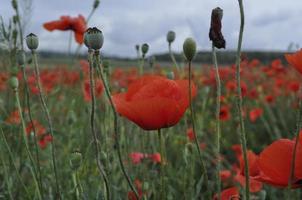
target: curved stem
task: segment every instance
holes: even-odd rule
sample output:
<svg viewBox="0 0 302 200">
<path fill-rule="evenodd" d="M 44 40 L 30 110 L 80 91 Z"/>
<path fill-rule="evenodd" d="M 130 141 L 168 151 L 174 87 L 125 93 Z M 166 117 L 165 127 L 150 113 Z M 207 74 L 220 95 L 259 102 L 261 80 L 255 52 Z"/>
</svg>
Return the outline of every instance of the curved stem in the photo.
<svg viewBox="0 0 302 200">
<path fill-rule="evenodd" d="M 133 192 L 138 200 L 139 198 L 139 197 L 138 193 L 135 188 L 126 170 L 122 160 L 120 144 L 119 145 L 119 140 L 118 123 L 117 112 L 113 103 L 110 92 L 109 87 L 104 77 L 103 71 L 100 67 L 99 52 L 97 51 L 94 56 L 96 63 L 96 67 L 99 69 L 100 73 L 100 77 L 103 83 L 105 88 L 105 92 L 108 99 L 110 103 L 111 108 L 114 115 L 114 135 L 117 152 L 120 166 L 122 170 L 124 176 L 127 181 L 130 188 Z"/>
<path fill-rule="evenodd" d="M 206 192 L 207 193 L 209 193 L 208 188 L 208 177 L 206 168 L 202 158 L 200 147 L 198 141 L 197 134 L 196 130 L 195 125 L 194 111 L 192 101 L 192 91 L 191 84 L 192 86 L 191 73 L 191 61 L 189 61 L 189 95 L 190 111 L 190 115 L 192 123 L 192 127 L 194 135 L 194 140 L 198 153 L 201 164 L 201 172 L 204 177 L 204 184 Z"/>
<path fill-rule="evenodd" d="M 97 135 L 96 133 L 94 121 L 95 121 L 95 104 L 96 100 L 95 93 L 95 85 L 93 72 L 94 70 L 93 63 L 94 63 L 92 58 L 93 54 L 93 53 L 90 49 L 89 51 L 89 59 L 88 57 L 89 61 L 90 68 L 89 72 L 90 82 L 90 91 L 92 100 L 91 103 L 91 111 L 90 124 L 91 130 L 93 137 L 95 148 L 95 153 L 98 169 L 103 178 L 103 179 L 105 183 L 107 200 L 111 199 L 111 195 L 109 186 L 109 182 L 106 174 L 100 161 L 100 156 L 99 152 L 100 152 L 99 148 Z"/>
<path fill-rule="evenodd" d="M 37 84 L 39 92 L 39 96 L 44 112 L 46 116 L 50 133 L 52 137 L 51 144 L 52 160 L 55 177 L 56 191 L 57 194 L 59 199 L 61 199 L 61 195 L 59 183 L 58 178 L 57 167 L 56 162 L 56 158 L 55 145 L 54 140 L 55 140 L 53 131 L 53 127 L 51 118 L 45 101 L 44 99 L 42 87 L 40 78 L 40 74 L 38 66 L 37 57 L 36 53 L 33 49 L 32 53 L 33 61 L 34 65 Z"/>
<path fill-rule="evenodd" d="M 164 152 L 163 147 L 164 143 L 163 139 L 164 139 L 161 133 L 161 129 L 158 129 L 158 133 L 159 147 L 161 157 L 160 170 L 160 177 L 161 181 L 160 186 L 160 199 L 165 199 L 166 197 L 165 193 L 165 189 L 164 172 Z"/>
<path fill-rule="evenodd" d="M 169 43 L 169 53 L 172 61 L 177 72 L 179 72 L 179 68 L 180 68 L 175 58 L 171 48 L 171 43 Z"/>
<path fill-rule="evenodd" d="M 243 156 L 245 167 L 244 166 L 245 176 L 245 200 L 249 200 L 250 196 L 249 187 L 249 168 L 247 156 L 247 145 L 245 129 L 244 122 L 242 114 L 243 110 L 242 107 L 242 100 L 241 87 L 240 74 L 241 54 L 241 49 L 243 36 L 244 24 L 244 13 L 243 4 L 242 0 L 238 0 L 239 4 L 240 12 L 240 29 L 238 43 L 237 49 L 236 68 L 237 91 L 237 102 L 236 100 L 239 119 L 240 133 L 240 139 L 243 152 Z"/>
<path fill-rule="evenodd" d="M 216 170 L 217 176 L 217 183 L 218 199 L 220 200 L 221 198 L 221 187 L 220 170 L 221 166 L 220 155 L 220 140 L 221 136 L 220 123 L 220 107 L 221 89 L 221 85 L 218 67 L 217 60 L 217 58 L 214 44 L 212 44 L 212 49 L 213 61 L 215 69 L 216 87 L 216 139 L 216 143 L 217 150 L 216 148 L 217 166 Z"/>
<path fill-rule="evenodd" d="M 24 141 L 26 151 L 31 163 L 31 167 L 33 170 L 33 177 L 34 181 L 37 186 L 39 197 L 41 200 L 41 193 L 39 185 L 37 179 L 37 175 L 38 177 L 36 170 L 34 161 L 30 151 L 29 148 L 27 141 L 26 134 L 26 128 L 24 120 L 21 106 L 19 98 L 18 89 L 16 88 L 15 87 L 14 92 L 18 109 L 21 121 L 22 127 L 22 133 L 23 143 Z"/>
<path fill-rule="evenodd" d="M 43 196 L 42 179 L 41 168 L 40 163 L 40 159 L 38 146 L 36 130 L 35 124 L 33 123 L 33 119 L 30 104 L 29 93 L 29 89 L 27 81 L 27 75 L 26 77 L 25 67 L 23 66 L 21 66 L 23 74 L 23 77 L 25 88 L 26 101 L 28 112 L 30 123 L 31 124 L 34 135 L 35 150 L 36 154 L 36 158 L 38 174 L 38 180 L 41 193 L 42 198 L 43 200 Z"/>
</svg>

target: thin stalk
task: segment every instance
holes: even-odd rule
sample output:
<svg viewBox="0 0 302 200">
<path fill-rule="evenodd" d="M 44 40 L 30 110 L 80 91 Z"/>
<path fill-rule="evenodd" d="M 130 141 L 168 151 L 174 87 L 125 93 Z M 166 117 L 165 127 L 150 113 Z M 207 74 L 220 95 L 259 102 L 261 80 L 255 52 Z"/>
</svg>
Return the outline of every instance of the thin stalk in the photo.
<svg viewBox="0 0 302 200">
<path fill-rule="evenodd" d="M 158 129 L 158 133 L 159 149 L 161 157 L 160 170 L 160 199 L 165 199 L 166 197 L 165 193 L 165 189 L 164 172 L 164 155 L 163 146 L 164 144 L 163 139 L 164 139 L 161 133 L 161 129 Z"/>
<path fill-rule="evenodd" d="M 21 20 L 21 17 L 19 11 L 18 6 L 17 7 L 15 10 L 17 18 L 18 18 L 17 23 L 19 31 L 19 35 L 21 47 L 22 50 L 24 50 L 23 37 L 23 33 L 20 18 Z M 17 0 L 16 1 L 17 5 L 18 5 L 17 1 Z"/>
<path fill-rule="evenodd" d="M 103 70 L 101 69 L 100 68 L 99 52 L 97 50 L 94 55 L 95 63 L 96 61 L 96 66 L 99 70 L 100 72 L 100 77 L 103 83 L 105 88 L 105 92 L 108 99 L 110 103 L 114 117 L 114 135 L 116 147 L 117 152 L 118 156 L 119 163 L 122 170 L 124 176 L 127 181 L 129 186 L 135 195 L 138 200 L 139 198 L 139 196 L 125 168 L 124 164 L 122 160 L 121 152 L 121 148 L 119 142 L 120 134 L 119 136 L 118 127 L 118 123 L 117 112 L 113 103 L 113 101 L 110 92 L 109 87 L 104 77 Z"/>
<path fill-rule="evenodd" d="M 200 147 L 198 141 L 197 134 L 196 130 L 195 125 L 194 111 L 192 101 L 192 91 L 191 84 L 192 86 L 191 73 L 191 61 L 189 61 L 189 96 L 190 110 L 190 114 L 194 138 L 194 140 L 198 153 L 201 164 L 201 172 L 204 177 L 204 184 L 206 192 L 207 193 L 209 193 L 208 188 L 208 177 L 206 168 L 202 158 Z"/>
<path fill-rule="evenodd" d="M 2 141 L 4 141 L 5 146 L 8 152 L 8 154 L 12 163 L 13 166 L 16 172 L 18 178 L 21 184 L 25 191 L 27 197 L 28 196 L 30 199 L 30 194 L 26 186 L 22 180 L 21 176 L 18 169 L 17 168 L 16 163 L 15 165 L 13 158 L 14 160 L 14 157 L 8 143 L 6 138 L 3 132 L 2 127 L 1 130 Z"/>
<path fill-rule="evenodd" d="M 72 172 L 72 178 L 75 189 L 75 192 L 76 200 L 79 200 L 80 198 L 80 192 L 78 187 L 79 187 L 78 183 L 77 182 L 76 172 Z"/>
<path fill-rule="evenodd" d="M 4 177 L 7 187 L 8 194 L 10 199 L 13 200 L 13 198 L 11 188 L 10 186 L 8 177 L 9 173 L 8 174 L 6 164 L 2 155 L 1 154 L 0 158 L 3 165 Z"/>
<path fill-rule="evenodd" d="M 242 114 L 243 111 L 242 106 L 242 98 L 241 89 L 240 74 L 241 54 L 241 49 L 243 36 L 244 24 L 244 13 L 243 4 L 242 0 L 238 0 L 239 4 L 240 12 L 240 30 L 239 34 L 237 50 L 236 66 L 236 70 L 237 90 L 237 98 L 236 100 L 239 119 L 240 131 L 240 139 L 243 152 L 243 156 L 245 167 L 244 172 L 245 170 L 245 199 L 248 200 L 250 199 L 249 182 L 249 168 L 247 156 L 247 145 L 245 129 L 244 122 Z"/>
<path fill-rule="evenodd" d="M 289 194 L 288 196 L 287 194 L 288 199 L 291 199 L 291 192 L 290 194 L 291 189 L 295 176 L 295 164 L 297 152 L 297 147 L 299 142 L 299 138 L 300 134 L 299 135 L 302 125 L 302 104 L 301 99 L 298 94 L 299 102 L 299 109 L 297 119 L 296 128 L 296 132 L 295 134 L 296 136 L 294 148 L 291 161 L 290 174 L 288 182 L 288 187 L 287 187 Z"/>
<path fill-rule="evenodd" d="M 97 163 L 98 169 L 104 181 L 106 189 L 106 194 L 107 200 L 111 199 L 111 195 L 109 186 L 109 182 L 106 174 L 100 161 L 100 151 L 98 143 L 98 140 L 95 128 L 95 122 L 94 124 L 95 118 L 95 104 L 96 100 L 95 93 L 95 85 L 93 71 L 94 73 L 93 60 L 93 53 L 90 49 L 89 51 L 89 59 L 88 57 L 90 68 L 89 72 L 90 82 L 90 91 L 92 99 L 91 104 L 91 108 L 90 125 L 94 143 L 95 147 L 95 155 Z"/>
<path fill-rule="evenodd" d="M 139 71 L 140 75 L 143 75 L 144 71 L 144 66 L 145 58 L 146 57 L 142 56 L 141 61 L 139 67 Z"/>
<path fill-rule="evenodd" d="M 179 68 L 180 68 L 175 58 L 171 48 L 171 43 L 169 43 L 169 53 L 172 61 L 177 72 L 179 72 Z"/>
<path fill-rule="evenodd" d="M 24 66 L 21 66 L 23 74 L 23 81 L 24 79 L 26 101 L 28 112 L 29 117 L 32 128 L 34 134 L 34 138 L 35 148 L 36 158 L 38 174 L 38 181 L 41 193 L 42 198 L 43 200 L 43 195 L 42 180 L 42 176 L 40 163 L 40 159 L 38 145 L 37 139 L 36 128 L 33 122 L 33 119 L 30 105 L 29 92 L 29 88 L 27 82 L 27 78 Z"/>
<path fill-rule="evenodd" d="M 220 173 L 219 173 L 221 168 L 220 155 L 220 140 L 221 136 L 220 121 L 220 107 L 221 89 L 221 84 L 218 67 L 217 60 L 216 52 L 214 44 L 212 44 L 212 49 L 213 61 L 215 69 L 216 87 L 216 140 L 217 144 L 216 145 L 217 149 L 216 150 L 217 164 L 216 172 L 217 174 L 217 183 L 218 199 L 220 200 L 221 198 L 221 182 Z"/>
<path fill-rule="evenodd" d="M 46 116 L 50 133 L 53 139 L 51 140 L 51 144 L 52 160 L 55 177 L 56 191 L 57 194 L 59 199 L 61 199 L 61 195 L 59 183 L 58 178 L 57 168 L 56 159 L 55 143 L 54 142 L 55 140 L 53 130 L 52 120 L 49 113 L 44 97 L 40 78 L 40 74 L 38 66 L 37 57 L 36 52 L 33 50 L 31 51 L 34 65 L 36 78 L 39 92 L 39 96 L 44 112 Z"/>
<path fill-rule="evenodd" d="M 37 172 L 35 166 L 34 160 L 29 149 L 28 142 L 27 144 L 26 132 L 26 128 L 24 120 L 21 106 L 19 97 L 18 90 L 17 88 L 14 88 L 14 92 L 18 109 L 21 121 L 22 129 L 22 133 L 23 143 L 24 141 L 26 151 L 28 156 L 30 160 L 31 166 L 29 167 L 33 169 L 33 177 L 34 181 L 37 186 L 39 197 L 39 199 L 43 199 L 41 197 L 41 193 L 39 185 L 37 179 Z"/>
</svg>

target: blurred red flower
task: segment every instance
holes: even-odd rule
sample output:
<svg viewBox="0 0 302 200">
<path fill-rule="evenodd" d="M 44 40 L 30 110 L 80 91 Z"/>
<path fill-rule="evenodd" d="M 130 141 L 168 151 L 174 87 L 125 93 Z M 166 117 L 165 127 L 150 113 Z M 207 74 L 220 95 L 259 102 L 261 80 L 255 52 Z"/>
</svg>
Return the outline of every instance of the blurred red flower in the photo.
<svg viewBox="0 0 302 200">
<path fill-rule="evenodd" d="M 295 53 L 291 54 L 285 54 L 285 57 L 288 63 L 293 66 L 296 70 L 302 74 L 302 49 L 301 49 Z"/>
<path fill-rule="evenodd" d="M 222 106 L 220 110 L 219 117 L 220 120 L 222 121 L 226 121 L 230 119 L 230 115 L 229 106 L 225 106 L 227 105 L 223 106 Z"/>
<path fill-rule="evenodd" d="M 238 200 L 242 199 L 240 197 L 239 189 L 238 191 L 237 187 L 232 187 L 230 188 L 229 188 L 222 190 L 220 198 L 222 200 Z M 218 196 L 216 193 L 213 199 L 215 200 L 218 200 Z"/>
<path fill-rule="evenodd" d="M 82 44 L 83 42 L 83 37 L 84 33 L 86 30 L 86 23 L 85 19 L 82 15 L 78 15 L 78 17 L 62 16 L 61 16 L 59 20 L 51 21 L 43 24 L 44 28 L 48 30 L 48 31 L 59 30 L 64 31 L 68 30 L 72 30 L 73 31 L 75 35 L 75 39 L 77 43 Z"/>
<path fill-rule="evenodd" d="M 172 80 L 159 76 L 145 75 L 129 85 L 127 92 L 113 95 L 113 101 L 118 113 L 123 116 L 124 116 L 145 130 L 155 130 L 170 127 L 178 123 L 189 105 L 188 82 L 187 80 Z M 196 96 L 197 90 L 194 84 L 192 84 L 192 97 Z"/>
<path fill-rule="evenodd" d="M 90 82 L 89 80 L 85 80 L 83 85 L 83 89 L 84 99 L 86 102 L 90 102 L 92 98 L 91 96 L 90 87 Z M 101 97 L 103 93 L 104 89 L 104 86 L 101 80 L 96 80 L 95 83 L 95 96 L 97 97 Z"/>
<path fill-rule="evenodd" d="M 249 114 L 249 118 L 251 122 L 255 122 L 258 118 L 262 116 L 263 112 L 263 109 L 261 108 L 255 108 L 251 110 Z"/>
</svg>

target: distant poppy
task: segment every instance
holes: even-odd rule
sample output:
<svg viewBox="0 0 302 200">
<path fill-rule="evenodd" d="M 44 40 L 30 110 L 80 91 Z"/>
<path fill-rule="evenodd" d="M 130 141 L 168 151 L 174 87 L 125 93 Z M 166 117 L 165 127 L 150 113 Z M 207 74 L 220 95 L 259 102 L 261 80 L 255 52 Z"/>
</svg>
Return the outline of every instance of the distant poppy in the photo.
<svg viewBox="0 0 302 200">
<path fill-rule="evenodd" d="M 85 18 L 81 15 L 77 16 L 79 17 L 61 16 L 59 20 L 48 22 L 43 24 L 44 28 L 48 30 L 48 31 L 59 30 L 64 31 L 68 30 L 72 30 L 73 31 L 75 35 L 75 39 L 77 43 L 82 44 L 83 42 L 83 37 L 84 33 L 86 30 L 86 23 Z"/>
<path fill-rule="evenodd" d="M 195 135 L 194 131 L 193 133 L 193 128 L 189 128 L 186 133 L 187 134 L 187 138 L 188 138 L 190 142 L 194 141 Z"/>
<path fill-rule="evenodd" d="M 13 124 L 17 125 L 21 123 L 21 120 L 20 115 L 18 110 L 14 110 L 16 111 L 11 112 L 10 116 L 4 121 L 9 124 Z"/>
<path fill-rule="evenodd" d="M 129 154 L 129 158 L 130 158 L 133 164 L 138 164 L 142 162 L 142 158 L 143 159 L 145 158 L 145 154 L 138 152 L 134 152 Z"/>
<path fill-rule="evenodd" d="M 138 193 L 139 199 L 141 199 L 145 193 L 146 192 L 143 192 L 142 188 L 142 184 L 140 180 L 139 179 L 135 179 L 134 184 L 136 189 Z M 127 195 L 128 196 L 128 200 L 139 200 L 136 197 L 134 192 L 133 191 L 129 191 Z"/>
<path fill-rule="evenodd" d="M 87 102 L 91 101 L 92 96 L 91 98 L 90 82 L 89 80 L 85 80 L 83 84 L 83 90 L 84 100 Z M 104 88 L 103 84 L 101 80 L 97 80 L 95 83 L 95 96 L 97 97 L 101 97 L 103 93 L 104 89 Z"/>
<path fill-rule="evenodd" d="M 251 110 L 249 114 L 249 118 L 251 122 L 255 122 L 258 118 L 262 116 L 263 112 L 263 109 L 261 108 L 255 108 Z"/>
<path fill-rule="evenodd" d="M 302 74 L 302 49 L 301 49 L 295 53 L 291 54 L 285 54 L 285 57 L 288 63 L 293 66 L 296 70 Z"/>
<path fill-rule="evenodd" d="M 130 84 L 127 92 L 113 95 L 113 101 L 118 113 L 136 124 L 145 130 L 155 130 L 170 127 L 178 123 L 189 105 L 188 82 L 187 80 L 172 80 L 159 76 L 153 76 L 147 75 L 138 79 L 131 84 Z M 197 91 L 195 85 L 192 83 L 192 97 L 196 96 Z"/>
<path fill-rule="evenodd" d="M 154 164 L 162 162 L 161 161 L 161 157 L 160 153 L 155 153 L 153 154 L 149 154 L 148 156 L 149 160 L 150 158 L 151 160 Z"/>
<path fill-rule="evenodd" d="M 229 107 L 227 106 L 222 106 L 220 110 L 219 117 L 220 120 L 222 121 L 226 121 L 230 119 L 230 114 Z"/>
<path fill-rule="evenodd" d="M 232 187 L 230 188 L 229 188 L 222 190 L 220 198 L 222 200 L 238 200 L 242 199 L 240 197 L 239 189 L 238 191 L 237 187 Z M 213 199 L 216 200 L 218 200 L 218 195 L 216 194 Z"/>
</svg>

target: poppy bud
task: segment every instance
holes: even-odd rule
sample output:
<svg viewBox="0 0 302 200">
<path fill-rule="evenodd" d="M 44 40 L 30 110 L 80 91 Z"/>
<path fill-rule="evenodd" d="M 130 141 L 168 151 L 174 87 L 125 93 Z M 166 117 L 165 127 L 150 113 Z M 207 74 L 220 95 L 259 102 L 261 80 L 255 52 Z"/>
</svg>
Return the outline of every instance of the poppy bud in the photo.
<svg viewBox="0 0 302 200">
<path fill-rule="evenodd" d="M 23 50 L 18 50 L 16 55 L 18 64 L 21 66 L 22 66 L 26 63 L 26 59 L 25 54 Z"/>
<path fill-rule="evenodd" d="M 221 22 L 223 15 L 223 10 L 220 8 L 218 7 L 212 10 L 211 21 L 211 25 L 209 33 L 209 37 L 215 47 L 220 49 L 221 48 L 225 48 L 225 40 L 221 32 L 222 25 Z"/>
<path fill-rule="evenodd" d="M 93 9 L 99 8 L 98 7 L 100 3 L 100 1 L 99 0 L 95 0 L 93 5 Z"/>
<path fill-rule="evenodd" d="M 82 155 L 79 151 L 75 151 L 71 153 L 70 158 L 70 167 L 74 170 L 76 170 L 81 166 L 82 162 Z"/>
<path fill-rule="evenodd" d="M 17 5 L 17 1 L 16 0 L 12 0 L 12 7 L 16 10 L 18 6 Z"/>
<path fill-rule="evenodd" d="M 175 39 L 176 35 L 174 31 L 169 31 L 167 34 L 167 40 L 170 45 Z"/>
<path fill-rule="evenodd" d="M 102 32 L 102 31 L 95 27 L 91 28 L 88 28 L 85 33 L 84 36 L 84 44 L 90 49 L 98 50 L 102 48 L 104 40 L 104 38 Z"/>
<path fill-rule="evenodd" d="M 168 73 L 167 71 L 166 77 L 171 80 L 174 80 L 175 78 L 174 72 L 173 71 L 169 71 Z"/>
<path fill-rule="evenodd" d="M 145 43 L 144 43 L 141 48 L 141 49 L 143 56 L 144 58 L 149 49 L 149 45 Z"/>
<path fill-rule="evenodd" d="M 9 84 L 12 89 L 17 89 L 19 85 L 19 82 L 17 77 L 15 76 L 11 77 L 9 80 Z"/>
<path fill-rule="evenodd" d="M 35 34 L 31 33 L 30 34 L 26 36 L 26 41 L 27 47 L 31 50 L 36 50 L 38 48 L 39 42 L 38 38 Z"/>
<path fill-rule="evenodd" d="M 193 38 L 187 38 L 184 43 L 183 46 L 183 51 L 185 56 L 188 61 L 192 61 L 195 56 L 196 52 L 196 43 Z"/>
</svg>

